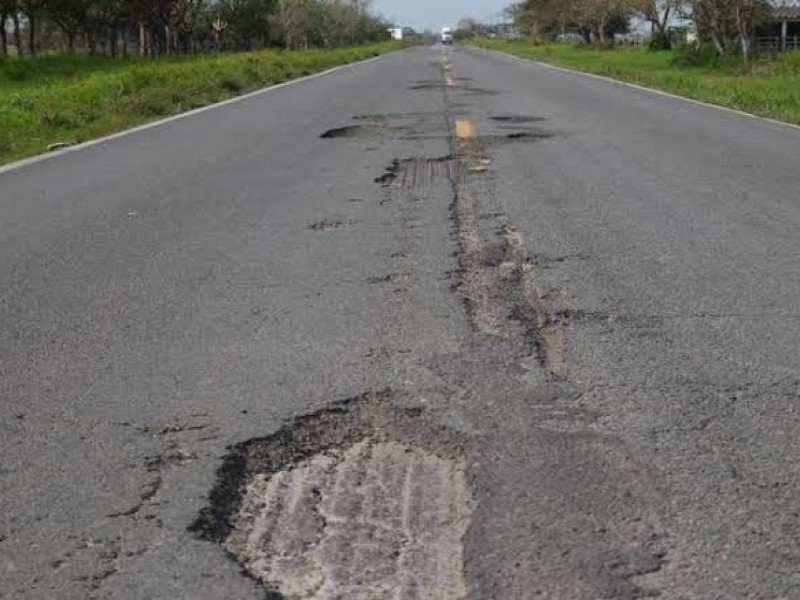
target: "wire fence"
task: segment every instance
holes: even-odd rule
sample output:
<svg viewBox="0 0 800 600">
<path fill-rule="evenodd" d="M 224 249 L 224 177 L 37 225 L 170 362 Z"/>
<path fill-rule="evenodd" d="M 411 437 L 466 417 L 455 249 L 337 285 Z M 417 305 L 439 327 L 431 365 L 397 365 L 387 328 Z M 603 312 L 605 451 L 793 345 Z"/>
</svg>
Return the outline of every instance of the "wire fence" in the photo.
<svg viewBox="0 0 800 600">
<path fill-rule="evenodd" d="M 795 35 L 786 37 L 778 36 L 767 36 L 757 37 L 753 39 L 753 50 L 758 53 L 765 54 L 773 54 L 792 51 L 796 50 L 800 50 L 800 36 Z"/>
</svg>

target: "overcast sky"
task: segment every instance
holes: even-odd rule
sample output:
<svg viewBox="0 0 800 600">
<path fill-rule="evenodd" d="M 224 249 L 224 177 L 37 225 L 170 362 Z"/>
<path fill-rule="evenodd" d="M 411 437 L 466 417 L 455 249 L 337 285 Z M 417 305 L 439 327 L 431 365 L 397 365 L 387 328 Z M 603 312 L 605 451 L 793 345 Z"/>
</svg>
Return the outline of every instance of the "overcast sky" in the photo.
<svg viewBox="0 0 800 600">
<path fill-rule="evenodd" d="M 513 3 L 513 0 L 374 0 L 373 6 L 375 10 L 391 21 L 398 25 L 408 25 L 417 29 L 429 28 L 435 31 L 446 25 L 455 25 L 462 17 L 469 16 L 485 21 L 500 20 L 503 7 Z"/>
</svg>

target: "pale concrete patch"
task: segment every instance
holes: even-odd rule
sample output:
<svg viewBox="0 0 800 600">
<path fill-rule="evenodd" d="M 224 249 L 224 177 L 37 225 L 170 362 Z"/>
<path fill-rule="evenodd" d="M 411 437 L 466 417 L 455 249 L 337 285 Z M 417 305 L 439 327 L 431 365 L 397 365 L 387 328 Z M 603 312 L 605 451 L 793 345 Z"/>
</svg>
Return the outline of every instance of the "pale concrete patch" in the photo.
<svg viewBox="0 0 800 600">
<path fill-rule="evenodd" d="M 426 451 L 394 442 L 378 443 L 363 441 L 344 451 L 337 450 L 315 456 L 291 470 L 270 476 L 258 476 L 248 484 L 240 510 L 233 521 L 235 529 L 224 545 L 252 575 L 289 598 L 330 599 L 428 598 L 437 600 L 462 599 L 468 594 L 463 580 L 463 550 L 461 540 L 469 523 L 472 505 L 463 462 L 440 458 Z"/>
<path fill-rule="evenodd" d="M 190 529 L 221 545 L 251 576 L 280 598 L 318 600 L 345 598 L 357 600 L 401 599 L 462 600 L 468 596 L 464 573 L 463 540 L 475 506 L 467 475 L 470 440 L 462 434 L 430 425 L 417 412 L 393 408 L 389 391 L 377 394 L 368 394 L 299 419 L 269 436 L 237 444 L 218 471 L 218 481 L 210 497 L 211 501 Z"/>
</svg>

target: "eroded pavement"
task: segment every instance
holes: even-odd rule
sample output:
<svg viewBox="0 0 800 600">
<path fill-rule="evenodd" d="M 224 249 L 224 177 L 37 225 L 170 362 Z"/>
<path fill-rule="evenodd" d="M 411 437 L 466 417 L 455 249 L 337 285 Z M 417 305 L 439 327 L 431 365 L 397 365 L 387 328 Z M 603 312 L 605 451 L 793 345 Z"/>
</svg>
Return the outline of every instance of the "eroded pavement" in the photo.
<svg viewBox="0 0 800 600">
<path fill-rule="evenodd" d="M 792 598 L 800 594 L 798 439 L 797 308 L 800 209 L 779 192 L 798 181 L 787 152 L 797 132 L 472 50 L 427 48 L 406 51 L 0 176 L 2 212 L 3 289 L 0 596 L 11 598 L 430 598 Z M 714 152 L 738 142 L 725 158 Z"/>
</svg>

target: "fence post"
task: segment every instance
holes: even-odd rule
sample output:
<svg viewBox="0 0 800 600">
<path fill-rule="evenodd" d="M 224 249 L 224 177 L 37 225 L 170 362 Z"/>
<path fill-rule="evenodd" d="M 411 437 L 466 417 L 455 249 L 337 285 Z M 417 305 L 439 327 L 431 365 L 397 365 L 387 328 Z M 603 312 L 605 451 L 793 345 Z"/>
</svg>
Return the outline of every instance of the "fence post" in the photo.
<svg viewBox="0 0 800 600">
<path fill-rule="evenodd" d="M 781 51 L 785 53 L 787 49 L 788 27 L 788 21 L 784 20 L 783 19 L 781 27 Z"/>
</svg>

